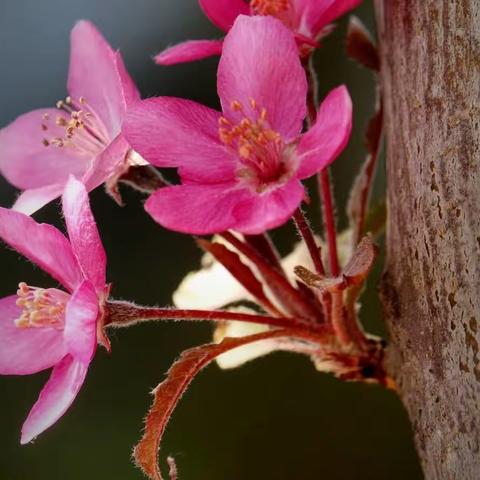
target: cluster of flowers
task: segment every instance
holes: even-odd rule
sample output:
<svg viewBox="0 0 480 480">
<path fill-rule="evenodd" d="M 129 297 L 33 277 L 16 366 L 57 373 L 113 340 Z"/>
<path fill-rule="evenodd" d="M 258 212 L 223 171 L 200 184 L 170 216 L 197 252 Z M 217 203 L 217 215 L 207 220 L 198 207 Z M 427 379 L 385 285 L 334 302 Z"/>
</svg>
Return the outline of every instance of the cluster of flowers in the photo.
<svg viewBox="0 0 480 480">
<path fill-rule="evenodd" d="M 68 97 L 53 108 L 28 112 L 0 131 L 0 171 L 8 181 L 23 191 L 11 209 L 0 208 L 0 239 L 46 271 L 65 288 L 42 289 L 21 283 L 16 294 L 0 300 L 0 375 L 26 375 L 53 367 L 52 373 L 23 426 L 21 443 L 28 443 L 64 415 L 80 389 L 99 343 L 109 350 L 106 327 L 119 327 L 150 319 L 216 320 L 215 343 L 184 352 L 155 393 L 155 402 L 147 418 L 145 434 L 136 451 L 136 461 L 152 479 L 162 478 L 157 463 L 158 444 L 174 405 L 198 370 L 214 359 L 227 368 L 274 350 L 289 350 L 310 355 L 319 370 L 332 372 L 340 378 L 389 383 L 382 366 L 383 342 L 364 333 L 358 322 L 356 302 L 377 252 L 370 237 L 343 235 L 343 243 L 353 242 L 352 255 L 339 260 L 327 168 L 346 147 L 352 124 L 352 104 L 345 85 L 333 89 L 315 109 L 312 76 L 307 63 L 312 53 L 331 28 L 331 22 L 360 3 L 356 0 L 199 0 L 207 16 L 227 33 L 222 41 L 191 41 L 169 48 L 155 58 L 158 64 L 168 65 L 220 54 L 217 85 L 222 112 L 179 98 L 160 97 L 142 100 L 118 53 L 112 49 L 92 24 L 82 20 L 72 29 Z M 117 183 L 122 180 L 151 193 L 144 208 L 159 224 L 169 229 L 194 235 L 218 234 L 210 240 L 196 239 L 207 253 L 205 268 L 188 276 L 173 297 L 178 309 L 149 308 L 109 299 L 110 285 L 106 283 L 106 257 L 89 204 L 88 192 L 105 183 L 107 192 L 121 203 Z M 299 206 L 308 199 L 302 180 L 317 174 L 322 188 L 329 259 L 328 269 L 321 253 L 322 242 L 312 232 Z M 282 262 L 266 232 L 293 218 L 304 241 Z M 69 239 L 52 226 L 37 223 L 29 216 L 60 195 Z M 177 167 L 181 183 L 171 186 L 150 167 Z M 228 308 L 245 300 L 255 308 Z M 171 477 L 176 478 L 175 464 L 171 461 Z"/>
</svg>

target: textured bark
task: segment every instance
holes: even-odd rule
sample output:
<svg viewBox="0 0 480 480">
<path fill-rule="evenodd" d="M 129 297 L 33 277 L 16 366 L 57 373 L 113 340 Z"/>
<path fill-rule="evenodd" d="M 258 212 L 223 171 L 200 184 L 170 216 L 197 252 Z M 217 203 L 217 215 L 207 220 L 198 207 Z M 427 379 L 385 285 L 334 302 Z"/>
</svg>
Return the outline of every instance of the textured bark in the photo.
<svg viewBox="0 0 480 480">
<path fill-rule="evenodd" d="M 386 270 L 381 289 L 391 341 L 389 364 L 412 422 L 416 445 L 427 479 L 475 480 L 480 479 L 480 189 L 479 123 L 480 119 L 480 0 L 375 0 L 382 67 L 381 75 L 386 117 L 388 197 L 387 257 Z"/>
</svg>

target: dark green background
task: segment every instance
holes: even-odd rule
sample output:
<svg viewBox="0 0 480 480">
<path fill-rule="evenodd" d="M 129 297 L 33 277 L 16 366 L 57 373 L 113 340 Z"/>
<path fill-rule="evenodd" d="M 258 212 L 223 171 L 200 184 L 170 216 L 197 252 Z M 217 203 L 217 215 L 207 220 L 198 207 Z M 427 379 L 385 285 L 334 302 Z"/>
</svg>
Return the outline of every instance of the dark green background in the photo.
<svg viewBox="0 0 480 480">
<path fill-rule="evenodd" d="M 308 359 L 282 352 L 259 360 L 237 370 L 224 372 L 213 365 L 200 375 L 182 400 L 168 428 L 160 458 L 163 463 L 168 453 L 177 459 L 181 479 L 210 480 L 417 479 L 421 477 L 405 412 L 395 395 L 378 387 L 343 383 L 315 371 Z M 130 462 L 131 449 L 140 436 L 142 421 L 151 401 L 149 391 L 158 383 L 180 350 L 211 340 L 210 325 L 152 324 L 113 333 L 113 355 L 99 349 L 79 397 L 66 416 L 31 445 L 19 447 L 19 428 L 49 373 L 20 377 L 0 377 L 0 480 L 22 480 L 139 479 L 143 477 Z M 216 59 L 168 68 L 155 67 L 150 57 L 169 44 L 188 38 L 211 38 L 221 35 L 200 12 L 196 0 L 0 0 L 0 123 L 1 127 L 25 111 L 51 105 L 64 96 L 69 49 L 68 34 L 76 19 L 86 18 L 94 21 L 114 47 L 121 47 L 128 67 L 144 95 L 176 95 L 217 107 L 215 80 Z M 124 189 L 127 206 L 119 209 L 100 189 L 92 194 L 92 204 L 109 258 L 108 277 L 113 283 L 113 296 L 146 304 L 170 304 L 172 291 L 185 273 L 198 265 L 200 254 L 189 237 L 162 230 L 142 210 L 142 196 Z M 337 83 L 346 82 L 355 102 L 355 130 L 350 146 L 335 165 L 334 172 L 341 224 L 346 225 L 342 211 L 353 178 L 363 158 L 362 132 L 373 107 L 373 82 L 370 74 L 344 58 L 343 47 L 345 24 L 343 20 L 316 57 L 322 96 Z M 0 295 L 12 294 L 20 280 L 35 285 L 53 285 L 50 279 L 3 246 L 0 252 Z M 362 316 L 374 332 L 382 332 L 380 313 L 372 279 Z M 37 219 L 61 225 L 57 203 L 36 214 Z M 17 192 L 0 178 L 0 205 L 10 206 Z M 284 252 L 296 236 L 288 226 L 273 234 Z M 356 12 L 373 29 L 373 17 L 369 1 Z M 376 190 L 382 192 L 383 164 Z"/>
</svg>

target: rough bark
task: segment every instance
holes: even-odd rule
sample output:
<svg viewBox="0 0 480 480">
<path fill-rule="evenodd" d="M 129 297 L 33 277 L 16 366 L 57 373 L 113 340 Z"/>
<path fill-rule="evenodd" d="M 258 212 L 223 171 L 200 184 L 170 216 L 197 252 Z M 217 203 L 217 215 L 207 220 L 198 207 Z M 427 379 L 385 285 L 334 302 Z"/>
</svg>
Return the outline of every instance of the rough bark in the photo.
<svg viewBox="0 0 480 480">
<path fill-rule="evenodd" d="M 480 153 L 479 149 L 480 97 L 480 0 L 375 0 L 382 65 L 381 75 L 386 117 L 388 198 L 387 255 L 386 270 L 381 289 L 391 341 L 389 362 L 412 423 L 417 448 L 427 479 L 480 480 Z"/>
</svg>

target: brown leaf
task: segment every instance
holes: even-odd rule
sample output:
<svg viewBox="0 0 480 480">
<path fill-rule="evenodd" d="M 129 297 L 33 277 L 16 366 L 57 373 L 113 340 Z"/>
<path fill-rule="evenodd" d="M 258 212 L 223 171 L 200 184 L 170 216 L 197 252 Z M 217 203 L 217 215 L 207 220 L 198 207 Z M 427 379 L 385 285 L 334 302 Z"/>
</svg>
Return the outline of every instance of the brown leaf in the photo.
<svg viewBox="0 0 480 480">
<path fill-rule="evenodd" d="M 332 293 L 339 292 L 345 289 L 347 286 L 343 277 L 341 276 L 335 277 L 331 277 L 321 276 L 317 274 L 312 272 L 308 269 L 300 265 L 295 267 L 294 272 L 302 281 L 306 284 L 319 290 L 323 292 L 328 292 Z"/>
<path fill-rule="evenodd" d="M 346 46 L 346 51 L 348 56 L 367 68 L 372 70 L 378 72 L 380 68 L 380 61 L 377 48 L 369 32 L 363 23 L 355 16 L 351 16 L 350 19 L 347 31 Z"/>
<path fill-rule="evenodd" d="M 375 259 L 378 252 L 378 249 L 372 240 L 370 236 L 367 236 L 362 239 L 348 263 L 343 270 L 343 276 L 349 285 L 357 285 L 363 282 L 372 268 Z"/>
<path fill-rule="evenodd" d="M 170 369 L 165 380 L 153 391 L 154 397 L 153 404 L 145 420 L 145 428 L 143 437 L 134 450 L 134 457 L 136 465 L 152 480 L 163 480 L 158 464 L 158 454 L 161 440 L 170 417 L 177 403 L 195 376 L 208 364 L 221 354 L 233 349 L 256 341 L 279 337 L 304 336 L 304 339 L 315 338 L 315 333 L 300 333 L 296 330 L 290 329 L 279 329 L 239 338 L 225 338 L 220 344 L 208 344 L 185 351 Z"/>
<path fill-rule="evenodd" d="M 201 248 L 214 256 L 216 260 L 220 262 L 243 287 L 257 299 L 260 304 L 269 312 L 275 315 L 280 315 L 278 310 L 267 297 L 265 293 L 262 285 L 248 266 L 243 263 L 240 257 L 237 253 L 230 250 L 224 245 L 217 243 L 213 243 L 203 239 L 196 239 L 197 243 Z"/>
</svg>

